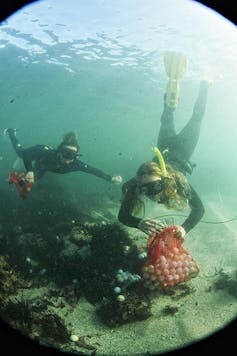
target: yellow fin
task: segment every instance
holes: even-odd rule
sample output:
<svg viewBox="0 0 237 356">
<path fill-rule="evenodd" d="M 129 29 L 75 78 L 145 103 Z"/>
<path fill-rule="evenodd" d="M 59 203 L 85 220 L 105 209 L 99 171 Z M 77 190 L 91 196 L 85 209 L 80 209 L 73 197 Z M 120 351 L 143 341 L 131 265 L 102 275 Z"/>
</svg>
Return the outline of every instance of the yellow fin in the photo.
<svg viewBox="0 0 237 356">
<path fill-rule="evenodd" d="M 164 55 L 164 63 L 167 75 L 171 80 L 177 80 L 181 79 L 184 75 L 186 71 L 187 67 L 187 60 L 186 56 L 181 53 L 178 52 L 166 51 Z"/>
<path fill-rule="evenodd" d="M 179 99 L 179 79 L 181 79 L 184 75 L 186 71 L 187 67 L 187 60 L 186 56 L 181 53 L 178 52 L 166 51 L 164 55 L 164 63 L 166 72 L 169 79 L 168 82 L 166 90 L 166 104 L 170 107 L 174 109 L 177 107 Z"/>
</svg>

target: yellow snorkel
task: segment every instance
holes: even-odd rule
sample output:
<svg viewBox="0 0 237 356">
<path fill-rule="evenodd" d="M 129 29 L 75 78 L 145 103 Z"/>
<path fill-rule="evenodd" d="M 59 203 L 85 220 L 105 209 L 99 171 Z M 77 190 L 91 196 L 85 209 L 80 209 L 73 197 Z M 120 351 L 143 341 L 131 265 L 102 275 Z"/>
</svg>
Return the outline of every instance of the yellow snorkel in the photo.
<svg viewBox="0 0 237 356">
<path fill-rule="evenodd" d="M 168 175 L 165 164 L 163 157 L 159 149 L 155 146 L 152 147 L 153 151 L 155 154 L 159 162 L 161 171 L 162 172 L 162 176 L 164 177 L 168 177 Z"/>
</svg>

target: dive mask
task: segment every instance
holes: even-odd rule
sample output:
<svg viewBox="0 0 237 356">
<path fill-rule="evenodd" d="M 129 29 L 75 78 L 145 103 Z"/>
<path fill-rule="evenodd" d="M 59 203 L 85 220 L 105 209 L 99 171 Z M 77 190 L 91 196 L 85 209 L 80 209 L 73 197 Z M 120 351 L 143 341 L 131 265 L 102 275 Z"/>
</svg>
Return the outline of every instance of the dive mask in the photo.
<svg viewBox="0 0 237 356">
<path fill-rule="evenodd" d="M 79 157 L 79 154 L 77 150 L 73 150 L 66 147 L 62 147 L 60 150 L 60 153 L 62 157 L 66 160 L 73 160 Z"/>
<path fill-rule="evenodd" d="M 160 193 L 162 190 L 162 180 L 160 179 L 147 183 L 143 184 L 140 186 L 141 192 L 147 196 L 153 196 Z"/>
</svg>

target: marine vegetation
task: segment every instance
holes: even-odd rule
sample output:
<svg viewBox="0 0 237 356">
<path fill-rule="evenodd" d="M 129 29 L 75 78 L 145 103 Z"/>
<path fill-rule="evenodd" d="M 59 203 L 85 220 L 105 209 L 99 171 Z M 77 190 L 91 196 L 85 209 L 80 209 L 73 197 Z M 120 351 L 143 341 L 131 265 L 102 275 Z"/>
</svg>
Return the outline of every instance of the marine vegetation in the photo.
<svg viewBox="0 0 237 356">
<path fill-rule="evenodd" d="M 147 298 L 142 298 L 136 295 L 130 295 L 122 302 L 117 301 L 119 300 L 113 299 L 103 299 L 102 303 L 98 306 L 97 310 L 97 314 L 101 319 L 104 323 L 111 327 L 115 327 L 129 322 L 143 320 L 148 318 L 152 315 L 151 310 L 151 301 Z"/>
<path fill-rule="evenodd" d="M 78 224 L 74 223 L 67 233 L 56 234 L 49 231 L 24 232 L 20 229 L 5 236 L 5 252 L 8 252 L 10 263 L 15 265 L 22 280 L 29 281 L 31 288 L 47 288 L 48 292 L 41 300 L 29 298 L 26 294 L 16 291 L 16 281 L 21 279 L 11 272 L 7 274 L 5 279 L 1 277 L 2 289 L 6 291 L 5 302 L 2 306 L 1 315 L 15 328 L 19 329 L 35 338 L 37 335 L 45 340 L 50 339 L 50 331 L 46 333 L 42 330 L 53 328 L 55 334 L 51 338 L 56 340 L 66 340 L 69 334 L 68 328 L 64 326 L 58 315 L 51 310 L 51 316 L 49 316 L 49 308 L 56 310 L 65 304 L 74 309 L 82 296 L 95 306 L 97 316 L 108 325 L 118 325 L 147 318 L 151 315 L 151 304 L 148 298 L 144 293 L 139 282 L 139 274 L 142 262 L 139 258 L 139 250 L 129 237 L 125 229 L 116 223 L 99 224 L 95 223 Z M 131 279 L 134 275 L 133 283 L 127 277 L 126 281 L 118 281 L 117 277 L 119 269 Z M 127 301 L 119 302 L 120 297 L 113 291 L 117 287 L 121 289 L 122 297 Z M 3 271 L 6 269 L 2 259 Z M 11 297 L 11 291 L 16 294 Z M 55 302 L 60 299 L 60 303 Z M 18 253 L 16 258 L 16 249 Z"/>
<path fill-rule="evenodd" d="M 34 208 L 35 201 L 29 203 L 27 210 L 11 210 L 12 216 L 5 216 L 0 242 L 2 255 L 0 259 L 0 315 L 10 325 L 24 334 L 44 344 L 54 346 L 68 350 L 75 348 L 90 350 L 92 354 L 96 353 L 97 346 L 90 339 L 91 335 L 76 335 L 78 342 L 70 340 L 73 333 L 73 326 L 68 322 L 67 314 L 75 312 L 83 299 L 90 303 L 97 319 L 109 327 L 114 328 L 128 323 L 142 321 L 152 316 L 152 301 L 151 296 L 143 286 L 140 275 L 144 259 L 144 251 L 142 246 L 138 247 L 135 238 L 131 238 L 125 228 L 108 217 L 104 219 L 95 214 L 91 217 L 83 213 L 79 214 L 76 209 L 68 209 L 67 203 L 63 203 L 53 195 L 45 208 L 44 199 L 38 201 L 38 209 Z M 180 285 L 172 290 L 164 292 L 171 299 L 178 299 L 190 293 L 191 289 Z M 9 221 L 17 221 L 15 226 L 10 225 Z M 30 207 L 32 203 L 32 214 L 30 214 Z M 170 308 L 169 313 L 176 311 Z"/>
<path fill-rule="evenodd" d="M 58 303 L 53 303 L 52 299 L 46 296 L 42 298 L 37 297 L 33 298 L 28 298 L 23 293 L 19 293 L 17 296 L 6 299 L 2 307 L 1 315 L 14 329 L 18 330 L 23 334 L 37 340 L 47 345 L 60 345 L 68 342 L 70 335 L 69 329 L 64 320 L 56 310 L 59 310 Z"/>
<path fill-rule="evenodd" d="M 229 273 L 225 272 L 221 267 L 221 269 L 216 271 L 216 277 L 213 284 L 209 289 L 209 290 L 213 289 L 214 290 L 221 290 L 225 291 L 231 295 L 235 297 L 237 297 L 237 269 Z"/>
<path fill-rule="evenodd" d="M 166 305 L 164 309 L 163 308 L 162 313 L 164 316 L 173 315 L 177 312 L 178 312 L 178 307 L 170 305 Z"/>
<path fill-rule="evenodd" d="M 21 275 L 13 268 L 10 265 L 6 256 L 0 255 L 0 305 L 2 304 L 1 301 L 7 296 L 16 293 L 16 291 L 20 288 L 25 287 L 29 287 L 30 282 L 23 279 Z"/>
</svg>

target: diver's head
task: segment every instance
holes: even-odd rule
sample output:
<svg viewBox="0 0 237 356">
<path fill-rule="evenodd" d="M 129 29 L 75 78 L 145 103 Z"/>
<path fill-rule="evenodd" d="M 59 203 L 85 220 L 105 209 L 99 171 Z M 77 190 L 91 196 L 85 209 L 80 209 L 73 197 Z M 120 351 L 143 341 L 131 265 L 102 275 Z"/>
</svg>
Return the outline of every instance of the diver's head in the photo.
<svg viewBox="0 0 237 356">
<path fill-rule="evenodd" d="M 61 160 L 68 164 L 79 157 L 79 154 L 77 148 L 75 146 L 71 146 L 66 145 L 62 146 L 58 149 L 58 153 Z"/>
<path fill-rule="evenodd" d="M 173 170 L 172 171 L 168 164 L 167 167 L 170 175 L 164 176 L 157 162 L 151 161 L 153 162 L 148 162 L 141 165 L 137 172 L 136 178 L 138 183 L 138 187 L 140 194 L 144 194 L 148 198 L 153 201 L 164 204 L 168 208 L 183 209 L 187 204 L 188 193 L 190 188 L 184 176 L 180 173 Z"/>
<path fill-rule="evenodd" d="M 70 132 L 64 135 L 62 143 L 58 146 L 57 151 L 58 151 L 58 155 L 62 163 L 68 164 L 79 157 L 79 146 L 76 138 L 76 134 L 74 132 Z"/>
<path fill-rule="evenodd" d="M 161 202 L 162 200 L 163 185 L 162 174 L 161 170 L 157 164 L 158 163 L 152 162 L 146 162 L 140 166 L 137 172 L 136 178 L 138 183 L 138 187 L 141 194 L 143 194 L 153 201 Z"/>
</svg>

